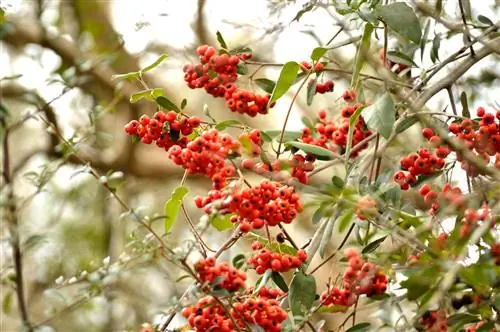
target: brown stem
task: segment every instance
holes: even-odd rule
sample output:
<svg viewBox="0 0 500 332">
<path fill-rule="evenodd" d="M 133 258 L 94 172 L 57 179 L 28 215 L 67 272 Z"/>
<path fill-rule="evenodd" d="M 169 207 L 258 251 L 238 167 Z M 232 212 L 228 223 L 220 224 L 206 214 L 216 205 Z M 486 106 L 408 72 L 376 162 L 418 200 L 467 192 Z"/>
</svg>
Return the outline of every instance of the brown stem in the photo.
<svg viewBox="0 0 500 332">
<path fill-rule="evenodd" d="M 471 43 L 470 32 L 467 25 L 465 11 L 463 4 L 463 0 L 459 0 L 459 6 L 461 14 L 463 25 L 464 23 L 464 28 L 466 32 L 464 35 L 467 40 L 468 43 Z M 470 52 L 472 57 L 476 56 L 472 45 L 470 45 Z"/>
</svg>

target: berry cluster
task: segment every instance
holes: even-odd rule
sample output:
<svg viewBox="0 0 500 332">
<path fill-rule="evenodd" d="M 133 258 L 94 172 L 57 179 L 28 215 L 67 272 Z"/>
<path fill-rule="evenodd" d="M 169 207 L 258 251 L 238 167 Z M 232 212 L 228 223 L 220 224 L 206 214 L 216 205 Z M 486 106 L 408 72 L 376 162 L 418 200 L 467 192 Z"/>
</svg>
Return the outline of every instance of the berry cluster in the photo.
<svg viewBox="0 0 500 332">
<path fill-rule="evenodd" d="M 436 310 L 434 311 L 429 311 L 425 312 L 419 320 L 419 324 L 418 331 L 435 332 L 443 332 L 448 331 L 447 316 L 445 312 L 441 310 Z"/>
<path fill-rule="evenodd" d="M 223 97 L 226 91 L 225 85 L 236 81 L 238 77 L 237 71 L 240 60 L 239 56 L 226 54 L 216 55 L 216 48 L 206 45 L 202 45 L 197 48 L 197 53 L 200 58 L 200 64 L 195 65 L 189 64 L 183 67 L 184 74 L 184 79 L 192 89 L 199 88 L 204 88 L 206 92 L 216 97 Z"/>
<path fill-rule="evenodd" d="M 225 86 L 226 90 L 224 96 L 226 101 L 226 105 L 232 112 L 236 112 L 242 114 L 246 114 L 254 118 L 257 114 L 268 114 L 268 103 L 271 95 L 262 95 L 256 94 L 251 91 L 238 88 L 233 84 L 228 84 Z M 274 103 L 269 106 L 270 107 L 274 106 Z"/>
<path fill-rule="evenodd" d="M 323 83 L 318 83 L 316 84 L 315 93 L 323 94 L 327 92 L 332 92 L 334 89 L 334 83 L 332 80 L 328 80 Z M 311 80 L 309 84 L 313 84 Z"/>
<path fill-rule="evenodd" d="M 257 129 L 254 129 L 249 132 L 241 134 L 238 139 L 242 144 L 244 148 L 244 152 L 248 153 L 253 157 L 258 157 L 261 153 L 261 147 L 263 142 L 262 135 L 261 131 Z M 254 166 L 254 163 L 249 164 L 249 162 L 242 161 L 242 164 L 247 162 L 247 165 L 241 165 L 245 168 L 250 169 Z"/>
<path fill-rule="evenodd" d="M 274 299 L 263 297 L 254 298 L 250 297 L 243 300 L 238 299 L 236 302 L 232 303 L 232 308 L 228 311 L 212 297 L 208 296 L 201 299 L 194 305 L 184 309 L 182 313 L 187 319 L 190 325 L 198 332 L 211 331 L 232 332 L 238 329 L 233 323 L 233 319 L 237 324 L 239 329 L 245 329 L 245 323 L 252 325 L 257 325 L 265 331 L 274 332 L 279 332 L 282 328 L 281 324 L 287 317 L 287 312 L 280 308 L 279 303 Z M 231 315 L 231 319 L 228 315 Z"/>
<path fill-rule="evenodd" d="M 182 147 L 186 146 L 189 140 L 186 136 L 190 135 L 194 130 L 200 126 L 201 120 L 197 117 L 182 117 L 172 110 L 166 113 L 162 111 L 156 112 L 152 118 L 145 114 L 140 117 L 139 120 L 131 120 L 125 127 L 125 132 L 129 135 L 134 136 L 140 139 L 142 143 L 149 144 L 155 141 L 158 147 L 165 148 L 166 152 L 172 146 L 177 145 Z"/>
<path fill-rule="evenodd" d="M 345 253 L 348 260 L 348 266 L 343 275 L 343 285 L 342 289 L 335 287 L 331 287 L 321 294 L 320 299 L 325 306 L 341 306 L 348 307 L 354 304 L 359 296 L 363 294 L 369 297 L 381 295 L 386 292 L 388 279 L 386 275 L 377 267 L 373 264 L 365 261 L 360 257 L 359 253 L 353 250 L 349 250 Z"/>
<path fill-rule="evenodd" d="M 257 274 L 263 274 L 269 269 L 275 272 L 287 272 L 292 269 L 300 267 L 307 259 L 307 255 L 305 251 L 301 249 L 297 251 L 296 255 L 284 254 L 269 251 L 268 249 L 264 249 L 262 242 L 257 241 L 252 244 L 252 249 L 259 252 L 254 256 L 250 257 L 248 260 L 248 264 L 254 268 Z"/>
<path fill-rule="evenodd" d="M 312 65 L 310 62 L 304 61 L 300 63 L 300 67 L 303 72 L 307 72 L 311 70 L 312 69 Z M 314 65 L 313 72 L 319 73 L 325 70 L 325 66 L 322 63 L 318 62 Z"/>
<path fill-rule="evenodd" d="M 232 292 L 245 287 L 246 274 L 243 272 L 230 266 L 225 262 L 217 264 L 215 257 L 210 257 L 206 259 L 200 259 L 194 266 L 197 273 L 197 278 L 202 282 L 211 284 L 217 281 L 217 284 L 212 287 L 222 288 Z"/>
<path fill-rule="evenodd" d="M 271 226 L 275 226 L 282 222 L 287 224 L 291 223 L 302 209 L 302 205 L 299 196 L 293 187 L 288 186 L 275 182 L 264 180 L 257 186 L 245 189 L 240 193 L 236 193 L 232 195 L 232 199 L 229 205 L 229 211 L 237 215 L 230 217 L 233 223 L 239 223 L 239 228 L 242 232 L 246 233 L 253 229 L 259 229 L 266 225 Z"/>
<path fill-rule="evenodd" d="M 460 188 L 458 187 L 454 187 L 449 184 L 445 184 L 440 191 L 433 190 L 431 185 L 427 184 L 423 184 L 419 190 L 419 194 L 424 198 L 424 202 L 430 207 L 430 211 L 433 215 L 438 212 L 440 207 L 443 203 L 447 206 L 451 206 L 459 210 L 464 209 L 466 205 L 465 202 L 465 198 Z"/>
<path fill-rule="evenodd" d="M 267 300 L 268 299 L 277 299 L 286 295 L 286 293 L 285 293 L 279 289 L 275 288 L 269 288 L 264 286 L 264 287 L 261 288 L 258 293 L 259 298 Z"/>
<path fill-rule="evenodd" d="M 319 119 L 314 129 L 307 128 L 303 129 L 301 140 L 302 142 L 319 146 L 335 152 L 344 152 L 348 142 L 349 124 L 349 119 L 361 105 L 358 104 L 344 107 L 341 112 L 343 119 L 337 126 L 333 120 L 327 120 L 327 112 L 324 110 L 319 111 L 318 115 Z M 360 116 L 354 128 L 352 142 L 352 147 L 354 147 L 373 133 L 366 127 L 363 118 Z M 350 157 L 354 159 L 358 155 L 360 150 L 352 153 Z M 369 146 L 366 142 L 360 149 L 364 149 Z"/>
<path fill-rule="evenodd" d="M 232 165 L 226 163 L 226 159 L 231 157 L 240 153 L 240 142 L 234 139 L 229 134 L 221 134 L 214 128 L 203 133 L 192 141 L 183 148 L 181 146 L 175 145 L 168 150 L 170 159 L 172 159 L 175 164 L 180 165 L 190 174 L 199 174 L 204 175 L 212 179 L 214 189 L 219 190 L 225 186 L 227 178 L 233 176 L 236 170 Z"/>
</svg>

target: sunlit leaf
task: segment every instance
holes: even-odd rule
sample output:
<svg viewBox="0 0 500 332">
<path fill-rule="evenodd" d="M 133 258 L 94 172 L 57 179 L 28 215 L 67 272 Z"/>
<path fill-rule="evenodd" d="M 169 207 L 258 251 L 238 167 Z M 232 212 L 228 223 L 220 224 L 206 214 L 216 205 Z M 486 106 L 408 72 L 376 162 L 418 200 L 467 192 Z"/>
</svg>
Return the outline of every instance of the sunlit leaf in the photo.
<svg viewBox="0 0 500 332">
<path fill-rule="evenodd" d="M 300 67 L 298 63 L 294 61 L 286 63 L 281 70 L 280 75 L 273 91 L 270 99 L 269 104 L 273 103 L 285 94 L 293 84 L 298 74 L 298 71 Z"/>
<path fill-rule="evenodd" d="M 177 217 L 179 211 L 181 207 L 182 201 L 189 191 L 187 187 L 182 186 L 175 188 L 170 198 L 166 201 L 164 209 L 165 216 L 164 223 L 164 232 L 167 233 L 170 231 Z"/>
<path fill-rule="evenodd" d="M 156 60 L 151 64 L 147 66 L 139 72 L 142 74 L 152 70 L 162 63 L 164 60 L 168 58 L 168 54 L 161 54 L 157 60 Z"/>
</svg>

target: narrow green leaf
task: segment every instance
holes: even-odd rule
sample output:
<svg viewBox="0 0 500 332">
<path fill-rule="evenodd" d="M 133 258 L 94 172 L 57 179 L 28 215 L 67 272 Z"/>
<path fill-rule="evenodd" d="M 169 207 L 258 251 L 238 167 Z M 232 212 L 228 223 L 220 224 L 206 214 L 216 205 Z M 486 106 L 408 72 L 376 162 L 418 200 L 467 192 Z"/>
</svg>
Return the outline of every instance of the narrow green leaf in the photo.
<svg viewBox="0 0 500 332">
<path fill-rule="evenodd" d="M 437 61 L 435 60 L 439 60 L 439 51 L 441 40 L 441 39 L 440 35 L 436 35 L 433 40 L 432 44 L 432 48 L 430 54 L 431 61 L 434 63 Z"/>
<path fill-rule="evenodd" d="M 221 47 L 221 48 L 226 49 L 228 49 L 228 47 L 222 35 L 218 30 L 216 33 L 216 37 L 218 42 Z"/>
<path fill-rule="evenodd" d="M 320 257 L 323 258 L 326 250 L 331 240 L 335 223 L 336 219 L 337 218 L 330 218 L 321 239 L 319 251 Z"/>
<path fill-rule="evenodd" d="M 307 88 L 307 97 L 306 102 L 309 107 L 311 105 L 316 92 L 316 88 L 318 77 L 317 75 L 315 78 L 308 83 Z"/>
<path fill-rule="evenodd" d="M 391 4 L 380 6 L 378 12 L 379 17 L 387 24 L 390 29 L 403 37 L 412 41 L 417 44 L 421 41 L 421 31 L 419 21 L 413 9 L 404 2 L 397 2 Z"/>
<path fill-rule="evenodd" d="M 254 288 L 254 294 L 257 294 L 267 283 L 271 277 L 272 271 L 273 270 L 266 270 L 264 274 L 260 277 L 256 284 L 258 286 Z"/>
<path fill-rule="evenodd" d="M 325 53 L 326 53 L 328 49 L 324 47 L 317 47 L 312 51 L 311 55 L 311 59 L 314 61 L 318 61 L 321 57 L 323 57 Z"/>
<path fill-rule="evenodd" d="M 285 132 L 283 136 L 283 142 L 287 142 L 296 140 L 302 136 L 302 132 L 298 131 L 285 131 Z M 262 132 L 266 137 L 267 135 L 266 140 L 271 141 L 271 140 L 279 138 L 281 133 L 281 130 L 265 130 Z"/>
<path fill-rule="evenodd" d="M 356 54 L 355 63 L 355 67 L 351 82 L 351 88 L 357 89 L 359 85 L 359 79 L 361 71 L 365 61 L 365 57 L 368 52 L 370 48 L 371 40 L 371 36 L 374 30 L 373 24 L 366 23 L 364 29 L 362 37 Z"/>
<path fill-rule="evenodd" d="M 11 309 L 13 296 L 13 292 L 8 292 L 4 295 L 2 303 L 2 310 L 4 314 L 9 314 Z"/>
<path fill-rule="evenodd" d="M 210 217 L 210 221 L 211 225 L 219 231 L 222 232 L 233 228 L 234 224 L 230 221 L 231 215 L 216 215 Z"/>
<path fill-rule="evenodd" d="M 164 225 L 164 230 L 167 234 L 171 229 L 176 219 L 182 203 L 182 201 L 188 192 L 188 188 L 183 186 L 175 188 L 170 198 L 166 201 L 164 209 L 165 214 Z"/>
<path fill-rule="evenodd" d="M 168 110 L 174 111 L 178 113 L 180 112 L 180 109 L 171 101 L 165 97 L 163 96 L 161 96 L 156 98 L 156 103 L 165 109 Z"/>
<path fill-rule="evenodd" d="M 287 92 L 294 82 L 298 74 L 298 71 L 300 67 L 298 63 L 294 61 L 286 63 L 281 70 L 280 75 L 271 96 L 269 103 L 270 104 L 274 102 L 284 95 Z"/>
<path fill-rule="evenodd" d="M 336 154 L 333 152 L 329 150 L 315 145 L 298 142 L 294 141 L 290 141 L 285 144 L 287 146 L 291 146 L 301 150 L 306 153 L 309 154 L 316 156 L 318 159 L 323 160 L 327 160 L 336 158 Z"/>
<path fill-rule="evenodd" d="M 140 91 L 135 93 L 130 96 L 130 102 L 132 103 L 136 103 L 142 99 L 146 99 L 151 101 L 155 101 L 156 98 L 159 97 L 163 96 L 163 89 L 161 88 L 153 88 L 155 89 L 151 89 Z"/>
<path fill-rule="evenodd" d="M 138 72 L 131 72 L 129 73 L 112 75 L 110 80 L 114 80 L 118 81 L 123 80 L 128 80 L 130 81 L 141 78 L 140 77 L 140 72 L 136 71 Z"/>
<path fill-rule="evenodd" d="M 3 24 L 5 21 L 5 13 L 4 9 L 0 8 L 0 24 Z"/>
<path fill-rule="evenodd" d="M 275 87 L 276 83 L 273 81 L 269 79 L 265 78 L 258 78 L 253 81 L 261 88 L 261 89 L 270 94 L 272 93 Z"/>
<path fill-rule="evenodd" d="M 400 133 L 405 131 L 416 123 L 418 122 L 418 117 L 416 116 L 411 115 L 406 117 L 400 118 L 396 121 L 395 127 L 395 131 L 396 133 Z"/>
<path fill-rule="evenodd" d="M 471 117 L 468 105 L 467 96 L 466 92 L 464 91 L 463 91 L 460 96 L 461 103 L 462 107 L 462 115 L 465 117 L 469 118 Z"/>
<path fill-rule="evenodd" d="M 362 323 L 360 323 L 353 326 L 345 331 L 346 332 L 361 332 L 368 331 L 370 330 L 371 324 L 366 322 Z"/>
<path fill-rule="evenodd" d="M 168 58 L 168 54 L 161 54 L 157 60 L 156 60 L 151 64 L 147 66 L 139 72 L 142 74 L 152 70 L 162 63 L 164 60 Z"/>
<path fill-rule="evenodd" d="M 420 42 L 421 60 L 422 62 L 423 60 L 424 52 L 426 47 L 428 34 L 430 29 L 430 24 L 431 20 L 429 19 L 428 19 L 425 26 L 423 36 Z"/>
<path fill-rule="evenodd" d="M 353 220 L 354 215 L 354 211 L 350 210 L 348 210 L 339 218 L 338 223 L 338 231 L 339 233 L 343 233 L 351 224 Z"/>
<path fill-rule="evenodd" d="M 244 265 L 245 261 L 245 255 L 241 254 L 239 254 L 232 259 L 232 264 L 235 268 L 239 269 Z"/>
<path fill-rule="evenodd" d="M 288 287 L 284 279 L 280 273 L 278 272 L 273 271 L 271 275 L 271 277 L 273 281 L 283 292 L 288 293 Z"/>
<path fill-rule="evenodd" d="M 300 270 L 296 272 L 290 285 L 290 289 L 288 295 L 288 299 L 291 310 L 294 316 L 303 315 L 308 312 L 311 308 L 314 302 L 316 295 L 316 282 L 314 277 L 310 275 L 306 275 Z"/>
<path fill-rule="evenodd" d="M 181 110 L 182 110 L 186 107 L 187 103 L 187 99 L 185 98 L 184 98 L 181 103 Z"/>
<path fill-rule="evenodd" d="M 234 120 L 230 119 L 232 120 L 227 120 L 217 123 L 217 126 L 216 124 L 215 129 L 220 130 L 222 130 L 226 128 L 231 126 L 240 125 L 241 127 L 241 122 L 237 120 Z"/>
<path fill-rule="evenodd" d="M 367 126 L 372 130 L 378 133 L 382 136 L 387 139 L 390 137 L 395 121 L 395 107 L 390 94 L 387 92 L 383 95 L 373 104 L 364 108 L 362 115 L 365 121 Z"/>
<path fill-rule="evenodd" d="M 373 241 L 364 247 L 362 251 L 362 254 L 365 254 L 370 253 L 376 250 L 382 243 L 386 238 L 388 236 L 385 236 Z"/>
<path fill-rule="evenodd" d="M 419 67 L 418 66 L 413 60 L 411 57 L 401 52 L 397 51 L 388 51 L 387 54 L 387 59 L 395 63 L 402 64 L 415 67 Z"/>
<path fill-rule="evenodd" d="M 477 315 L 473 315 L 468 313 L 457 313 L 452 315 L 447 318 L 447 325 L 449 326 L 453 326 L 455 325 L 460 328 L 467 324 L 474 323 L 480 321 L 479 317 Z"/>
</svg>

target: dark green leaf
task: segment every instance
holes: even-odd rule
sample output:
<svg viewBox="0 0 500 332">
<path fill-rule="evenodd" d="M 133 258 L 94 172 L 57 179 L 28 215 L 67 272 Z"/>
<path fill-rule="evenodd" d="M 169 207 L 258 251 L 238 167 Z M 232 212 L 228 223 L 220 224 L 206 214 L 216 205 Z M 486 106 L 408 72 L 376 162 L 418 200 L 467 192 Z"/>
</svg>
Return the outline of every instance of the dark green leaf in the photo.
<svg viewBox="0 0 500 332">
<path fill-rule="evenodd" d="M 397 2 L 391 4 L 380 6 L 378 12 L 380 17 L 388 26 L 392 30 L 403 37 L 408 39 L 417 44 L 421 41 L 421 31 L 419 21 L 412 8 L 403 2 Z"/>
<path fill-rule="evenodd" d="M 370 328 L 371 324 L 366 322 L 364 323 L 360 323 L 353 326 L 345 331 L 346 332 L 362 332 L 370 330 Z"/>
<path fill-rule="evenodd" d="M 323 47 L 317 47 L 312 51 L 311 58 L 313 61 L 317 61 L 326 53 L 328 49 Z"/>
<path fill-rule="evenodd" d="M 245 256 L 242 254 L 238 254 L 238 255 L 234 257 L 232 261 L 232 265 L 236 268 L 239 269 L 244 265 L 245 261 Z"/>
<path fill-rule="evenodd" d="M 292 312 L 294 316 L 302 315 L 308 312 L 311 308 L 315 300 L 316 294 L 316 282 L 314 277 L 310 275 L 306 276 L 303 272 L 299 270 L 295 274 L 291 283 L 289 292 L 288 297 L 289 304 Z"/>
<path fill-rule="evenodd" d="M 495 326 L 493 322 L 490 321 L 485 324 L 481 325 L 480 327 L 475 329 L 475 332 L 491 332 L 492 328 L 494 331 Z"/>
<path fill-rule="evenodd" d="M 436 35 L 433 40 L 432 44 L 432 48 L 430 54 L 431 61 L 434 63 L 437 61 L 435 60 L 439 60 L 439 51 L 441 39 L 440 35 Z"/>
<path fill-rule="evenodd" d="M 221 47 L 221 48 L 225 49 L 229 48 L 228 47 L 222 35 L 218 30 L 216 33 L 216 37 L 218 42 Z"/>
<path fill-rule="evenodd" d="M 425 26 L 423 36 L 420 42 L 421 60 L 421 61 L 423 60 L 424 52 L 426 47 L 428 34 L 430 29 L 430 19 L 428 19 Z"/>
<path fill-rule="evenodd" d="M 461 103 L 462 107 L 462 115 L 465 117 L 469 118 L 471 117 L 468 105 L 467 96 L 466 92 L 464 91 L 463 91 L 460 96 Z"/>
<path fill-rule="evenodd" d="M 373 241 L 364 247 L 362 251 L 362 254 L 365 254 L 373 252 L 383 243 L 387 236 L 385 236 Z"/>
<path fill-rule="evenodd" d="M 218 215 L 220 214 L 213 216 L 210 217 L 210 224 L 220 232 L 225 231 L 234 227 L 234 224 L 230 221 L 231 215 Z"/>
<path fill-rule="evenodd" d="M 183 200 L 186 195 L 189 191 L 187 187 L 182 186 L 175 188 L 170 198 L 166 201 L 164 209 L 165 216 L 164 223 L 164 232 L 167 233 L 170 231 L 176 219 L 181 206 Z"/>
<path fill-rule="evenodd" d="M 463 268 L 459 271 L 458 275 L 464 282 L 478 290 L 487 289 L 489 285 L 488 270 L 485 266 L 476 263 Z"/>
<path fill-rule="evenodd" d="M 482 15 L 478 15 L 477 19 L 482 23 L 488 26 L 491 26 L 495 24 L 487 17 Z"/>
<path fill-rule="evenodd" d="M 218 131 L 226 129 L 225 128 L 237 125 L 241 126 L 241 122 L 237 120 L 224 120 L 226 121 L 219 122 L 215 127 L 215 129 L 220 130 Z"/>
<path fill-rule="evenodd" d="M 316 93 L 316 89 L 318 77 L 317 75 L 314 79 L 309 81 L 307 87 L 307 97 L 306 102 L 309 107 L 312 103 L 314 97 Z"/>
<path fill-rule="evenodd" d="M 265 78 L 258 78 L 253 81 L 261 88 L 261 89 L 270 94 L 272 93 L 275 87 L 276 83 L 273 81 L 269 79 Z"/>
<path fill-rule="evenodd" d="M 395 125 L 395 131 L 396 133 L 400 133 L 405 131 L 416 123 L 418 122 L 418 118 L 415 116 L 410 115 L 410 116 L 405 117 L 403 118 L 399 118 Z"/>
<path fill-rule="evenodd" d="M 238 62 L 237 69 L 237 73 L 241 75 L 245 75 L 248 74 L 248 68 L 246 64 L 240 62 L 239 64 Z"/>
<path fill-rule="evenodd" d="M 187 99 L 185 98 L 184 98 L 181 103 L 181 110 L 182 110 L 186 107 L 187 103 Z"/>
<path fill-rule="evenodd" d="M 351 84 L 351 88 L 357 89 L 359 85 L 359 81 L 360 73 L 364 64 L 366 55 L 369 51 L 371 42 L 371 36 L 374 30 L 373 24 L 367 23 L 366 22 L 363 32 L 362 38 L 356 54 L 354 72 L 352 76 Z"/>
<path fill-rule="evenodd" d="M 269 103 L 270 104 L 274 102 L 284 95 L 287 92 L 294 82 L 296 77 L 297 77 L 298 71 L 300 67 L 298 63 L 294 61 L 286 63 L 281 70 L 280 75 L 271 96 Z"/>
<path fill-rule="evenodd" d="M 161 97 L 156 98 L 156 103 L 165 109 L 168 110 L 174 111 L 178 113 L 180 112 L 180 110 L 175 104 L 165 97 L 163 96 L 159 96 Z"/>
<path fill-rule="evenodd" d="M 335 175 L 332 178 L 332 184 L 336 187 L 340 189 L 344 187 L 345 186 L 345 182 L 339 177 Z"/>
<path fill-rule="evenodd" d="M 166 54 L 162 54 L 157 60 L 140 71 L 141 75 L 146 72 L 150 71 L 159 65 L 166 59 L 168 58 L 168 55 Z"/>
<path fill-rule="evenodd" d="M 310 11 L 314 8 L 314 6 L 313 4 L 309 4 L 304 7 L 303 8 L 302 10 L 298 11 L 296 15 L 292 21 L 292 22 L 296 20 L 298 22 L 302 15 Z"/>
<path fill-rule="evenodd" d="M 333 152 L 329 150 L 315 145 L 298 142 L 292 141 L 286 143 L 286 146 L 291 146 L 301 150 L 306 153 L 309 154 L 316 156 L 318 159 L 323 160 L 333 159 L 337 156 Z"/>
<path fill-rule="evenodd" d="M 440 275 L 439 271 L 439 267 L 435 266 L 430 267 L 421 269 L 411 275 L 405 280 L 401 282 L 401 286 L 407 289 L 407 298 L 409 301 L 413 301 L 421 297 L 428 291 L 431 289 Z"/>
<path fill-rule="evenodd" d="M 362 114 L 367 126 L 372 130 L 378 133 L 383 137 L 387 139 L 390 137 L 395 121 L 395 107 L 390 94 L 386 92 L 383 96 L 382 96 L 372 105 L 365 107 Z"/>
<path fill-rule="evenodd" d="M 472 323 L 478 322 L 480 320 L 478 316 L 466 313 L 459 313 L 451 315 L 447 318 L 447 322 L 448 326 L 452 326 L 457 325 L 457 327 L 462 327 L 467 324 Z"/>
<path fill-rule="evenodd" d="M 271 275 L 271 277 L 273 281 L 283 292 L 287 293 L 288 291 L 288 287 L 285 281 L 282 276 L 279 272 L 275 272 L 273 271 Z"/>
<path fill-rule="evenodd" d="M 411 66 L 418 67 L 411 57 L 401 52 L 397 51 L 388 51 L 387 54 L 387 59 L 395 63 L 407 65 L 407 66 Z"/>
<path fill-rule="evenodd" d="M 343 233 L 351 224 L 354 216 L 354 211 L 350 210 L 346 210 L 344 214 L 339 218 L 338 225 L 338 231 L 339 233 Z"/>
</svg>

